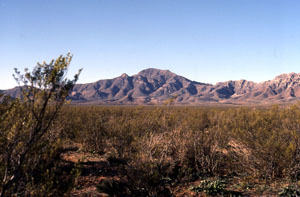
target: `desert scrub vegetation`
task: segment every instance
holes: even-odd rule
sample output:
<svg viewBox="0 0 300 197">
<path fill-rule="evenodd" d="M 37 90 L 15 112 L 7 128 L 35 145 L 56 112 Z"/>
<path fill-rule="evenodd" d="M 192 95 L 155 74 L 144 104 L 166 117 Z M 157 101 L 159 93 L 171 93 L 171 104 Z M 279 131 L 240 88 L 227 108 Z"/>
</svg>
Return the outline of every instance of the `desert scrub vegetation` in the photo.
<svg viewBox="0 0 300 197">
<path fill-rule="evenodd" d="M 73 181 L 72 177 L 76 175 L 76 169 L 72 166 L 61 166 L 60 157 L 61 152 L 60 125 L 56 120 L 68 95 L 78 78 L 79 73 L 75 75 L 73 80 L 69 80 L 65 78 L 72 56 L 68 53 L 67 56 L 61 56 L 55 60 L 52 60 L 49 64 L 45 63 L 38 63 L 31 73 L 26 68 L 24 74 L 21 74 L 16 68 L 14 77 L 20 86 L 22 93 L 21 98 L 11 98 L 7 96 L 1 98 L 0 111 L 0 137 L 0 183 L 1 196 L 15 196 L 46 195 L 61 195 L 70 189 Z"/>
<path fill-rule="evenodd" d="M 300 122 L 300 108 L 299 104 L 282 107 L 276 105 L 271 107 L 262 108 L 240 107 L 198 107 L 118 106 L 64 106 L 63 114 L 58 121 L 63 122 L 63 132 L 62 140 L 70 140 L 75 143 L 82 145 L 82 149 L 105 157 L 113 164 L 119 165 L 122 172 L 120 183 L 125 189 L 127 195 L 167 196 L 172 195 L 178 185 L 185 185 L 198 180 L 204 180 L 208 177 L 238 177 L 246 182 L 240 183 L 246 185 L 256 181 L 267 185 L 279 180 L 297 185 L 299 180 Z M 244 189 L 240 188 L 240 192 Z"/>
</svg>

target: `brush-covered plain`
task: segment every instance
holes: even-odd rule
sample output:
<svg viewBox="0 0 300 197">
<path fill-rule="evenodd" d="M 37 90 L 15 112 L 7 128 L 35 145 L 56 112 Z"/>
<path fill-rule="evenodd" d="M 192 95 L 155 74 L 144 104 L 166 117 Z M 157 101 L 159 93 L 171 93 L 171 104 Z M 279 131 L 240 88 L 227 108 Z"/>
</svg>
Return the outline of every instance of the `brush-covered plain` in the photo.
<svg viewBox="0 0 300 197">
<path fill-rule="evenodd" d="M 179 196 L 187 194 L 192 195 L 199 193 L 210 195 L 259 195 L 296 194 L 300 175 L 300 105 L 276 106 L 264 108 L 242 107 L 187 107 L 165 106 L 158 107 L 150 106 L 79 106 L 65 105 L 58 118 L 51 127 L 51 131 L 38 146 L 42 148 L 45 143 L 48 150 L 34 149 L 32 157 L 39 155 L 39 160 L 33 160 L 35 169 L 30 171 L 30 180 L 24 179 L 24 191 L 28 191 L 32 194 L 41 192 L 53 195 L 57 194 L 78 195 L 85 193 L 105 194 L 119 196 Z M 5 177 L 4 167 L 5 163 L 0 162 L 0 177 Z M 1 116 L 10 109 L 6 105 L 1 105 Z M 0 139 L 4 148 L 6 139 L 3 135 Z M 8 119 L 1 122 L 2 126 L 10 123 Z M 5 154 L 5 150 L 1 149 L 1 160 Z M 15 118 L 20 118 L 22 114 L 14 114 Z M 60 186 L 65 183 L 67 187 Z"/>
</svg>

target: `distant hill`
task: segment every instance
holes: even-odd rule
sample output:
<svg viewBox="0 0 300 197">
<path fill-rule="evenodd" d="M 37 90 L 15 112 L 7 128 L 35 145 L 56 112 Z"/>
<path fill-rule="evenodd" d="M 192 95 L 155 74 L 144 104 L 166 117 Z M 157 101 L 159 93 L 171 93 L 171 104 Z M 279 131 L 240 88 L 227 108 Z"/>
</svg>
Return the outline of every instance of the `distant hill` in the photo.
<svg viewBox="0 0 300 197">
<path fill-rule="evenodd" d="M 220 82 L 215 85 L 192 81 L 179 75 L 175 74 L 168 70 L 162 70 L 151 68 L 143 70 L 137 74 L 132 76 L 125 74 L 112 79 L 100 80 L 93 83 L 81 84 L 77 84 L 69 96 L 73 103 L 100 104 L 161 104 L 165 103 L 167 99 L 173 98 L 175 104 L 191 104 L 214 103 L 249 104 L 279 103 L 300 100 L 300 74 L 294 73 L 280 75 L 271 80 L 259 83 L 243 80 Z M 17 87 L 12 89 L 0 91 L 17 98 L 20 94 L 20 88 Z"/>
</svg>

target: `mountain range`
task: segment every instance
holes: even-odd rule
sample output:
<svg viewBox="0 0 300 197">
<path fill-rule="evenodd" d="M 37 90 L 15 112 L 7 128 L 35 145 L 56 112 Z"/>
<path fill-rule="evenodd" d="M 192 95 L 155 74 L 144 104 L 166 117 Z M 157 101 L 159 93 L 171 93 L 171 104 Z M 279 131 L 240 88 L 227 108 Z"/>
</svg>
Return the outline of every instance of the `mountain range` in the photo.
<svg viewBox="0 0 300 197">
<path fill-rule="evenodd" d="M 300 74 L 295 73 L 283 74 L 276 77 L 272 80 L 265 81 L 260 83 L 244 80 L 232 80 L 224 82 L 220 82 L 214 85 L 212 84 L 202 83 L 190 80 L 182 76 L 175 74 L 168 70 L 164 70 L 149 68 L 140 72 L 134 76 L 129 76 L 125 73 L 118 77 L 111 79 L 100 80 L 93 83 L 80 84 L 76 84 L 69 97 L 74 104 L 163 104 L 170 103 L 182 105 L 212 104 L 220 103 L 223 104 L 254 104 L 277 103 L 285 103 L 300 100 Z M 20 89 L 18 87 L 8 90 L 1 90 L 0 92 L 16 97 L 20 96 Z"/>
</svg>

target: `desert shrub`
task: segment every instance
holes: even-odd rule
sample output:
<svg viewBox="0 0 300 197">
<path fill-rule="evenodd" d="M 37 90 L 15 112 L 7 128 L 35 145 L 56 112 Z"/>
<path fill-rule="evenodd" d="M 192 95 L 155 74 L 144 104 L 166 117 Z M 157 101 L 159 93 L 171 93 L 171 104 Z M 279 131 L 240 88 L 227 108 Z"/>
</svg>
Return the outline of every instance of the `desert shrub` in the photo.
<svg viewBox="0 0 300 197">
<path fill-rule="evenodd" d="M 279 196 L 294 197 L 300 196 L 300 192 L 299 189 L 294 188 L 296 187 L 289 186 L 287 187 L 285 187 L 282 189 L 281 190 L 278 194 Z"/>
<path fill-rule="evenodd" d="M 58 168 L 56 160 L 59 158 L 59 149 L 61 141 L 58 139 L 60 131 L 58 127 L 55 127 L 55 121 L 70 91 L 73 87 L 78 78 L 78 73 L 72 81 L 65 79 L 65 74 L 71 60 L 71 55 L 69 54 L 65 57 L 61 56 L 47 64 L 45 62 L 36 66 L 31 73 L 26 68 L 23 76 L 17 69 L 15 78 L 19 84 L 22 91 L 22 97 L 5 101 L 0 105 L 9 105 L 1 115 L 0 129 L 1 137 L 0 146 L 2 151 L 0 156 L 1 170 L 0 174 L 1 184 L 1 196 L 8 195 L 34 195 L 41 192 L 45 194 L 55 194 L 55 184 L 52 183 L 57 174 L 55 169 Z M 46 180 L 40 174 L 46 175 L 48 173 Z M 53 172 L 55 174 L 48 174 Z"/>
<path fill-rule="evenodd" d="M 202 180 L 198 186 L 194 186 L 190 188 L 190 190 L 196 193 L 204 192 L 205 193 L 209 195 L 224 195 L 226 191 L 225 188 L 226 185 L 225 182 L 218 180 L 212 180 L 214 181 L 208 180 Z"/>
<path fill-rule="evenodd" d="M 193 186 L 189 189 L 197 194 L 203 192 L 208 195 L 213 196 L 223 196 L 238 197 L 242 196 L 242 193 L 240 192 L 228 190 L 226 188 L 227 183 L 224 181 L 218 179 L 218 180 L 202 180 L 198 186 Z"/>
<path fill-rule="evenodd" d="M 214 130 L 208 130 L 206 131 L 191 132 L 186 135 L 184 147 L 183 151 L 182 164 L 186 169 L 191 169 L 187 172 L 193 174 L 196 176 L 205 176 L 210 175 L 210 176 L 214 175 L 219 171 L 219 167 L 222 161 L 222 153 L 218 151 L 218 141 L 217 136 Z"/>
<path fill-rule="evenodd" d="M 172 180 L 168 177 L 169 171 L 169 166 L 165 165 L 158 166 L 151 162 L 144 161 L 138 162 L 140 161 L 132 161 L 126 166 L 126 170 L 127 186 L 131 192 L 135 196 L 172 196 L 171 191 L 171 186 Z"/>
</svg>

